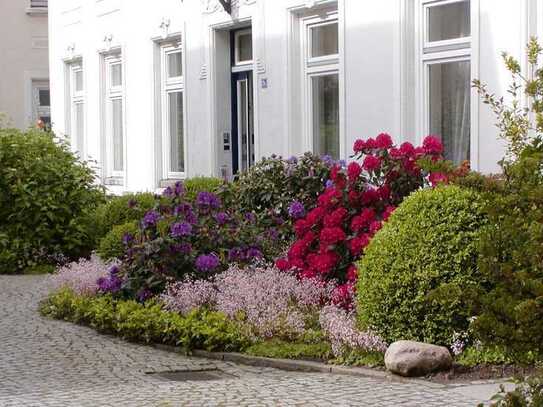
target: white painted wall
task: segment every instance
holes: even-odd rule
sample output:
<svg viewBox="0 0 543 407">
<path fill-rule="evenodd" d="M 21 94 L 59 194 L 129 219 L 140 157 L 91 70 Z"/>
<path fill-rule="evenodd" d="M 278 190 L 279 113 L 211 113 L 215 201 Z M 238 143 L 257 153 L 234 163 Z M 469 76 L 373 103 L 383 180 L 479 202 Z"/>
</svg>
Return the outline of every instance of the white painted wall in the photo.
<svg viewBox="0 0 543 407">
<path fill-rule="evenodd" d="M 48 52 L 47 44 L 48 38 L 48 28 L 47 13 L 31 13 L 27 12 L 30 2 L 29 0 L 0 0 L 0 112 L 8 115 L 11 125 L 23 129 L 35 124 L 32 109 L 32 80 L 48 80 L 49 75 Z"/>
<path fill-rule="evenodd" d="M 104 38 L 110 36 L 112 47 L 120 47 L 124 58 L 126 111 L 125 121 L 127 153 L 124 185 L 112 191 L 155 190 L 161 178 L 157 164 L 157 118 L 154 110 L 155 92 L 154 41 L 169 33 L 181 33 L 185 49 L 186 129 L 188 136 L 188 176 L 217 174 L 226 157 L 222 150 L 222 132 L 230 130 L 228 89 L 221 78 L 228 78 L 224 31 L 252 21 L 255 63 L 256 145 L 257 158 L 275 153 L 285 156 L 302 153 L 305 149 L 301 128 L 302 116 L 299 78 L 294 70 L 295 61 L 291 38 L 293 13 L 307 10 L 306 6 L 319 5 L 323 1 L 289 0 L 238 0 L 233 18 L 214 6 L 215 0 L 164 0 L 152 2 L 137 2 L 126 0 L 51 0 L 50 5 L 50 39 L 52 102 L 55 131 L 66 134 L 65 65 L 72 58 L 83 58 L 86 92 L 87 154 L 101 163 L 104 153 L 101 137 L 100 92 L 100 54 L 105 48 Z M 339 0 L 340 42 L 343 46 L 341 75 L 344 113 L 342 127 L 347 159 L 354 139 L 371 137 L 383 131 L 390 132 L 398 142 L 407 140 L 418 142 L 424 135 L 419 133 L 420 121 L 417 117 L 416 104 L 413 27 L 409 19 L 415 0 Z M 471 0 L 479 10 L 477 21 L 473 22 L 473 61 L 477 74 L 496 93 L 505 95 L 509 79 L 500 58 L 501 50 L 520 57 L 528 37 L 541 29 L 537 0 Z M 476 169 L 486 172 L 498 171 L 497 162 L 502 156 L 503 146 L 496 136 L 495 119 L 484 105 L 477 103 L 475 123 L 478 151 L 473 160 Z M 266 90 L 260 86 L 262 78 L 269 82 Z M 167 33 L 160 26 L 162 22 L 169 22 Z M 211 11 L 203 10 L 209 2 Z"/>
</svg>

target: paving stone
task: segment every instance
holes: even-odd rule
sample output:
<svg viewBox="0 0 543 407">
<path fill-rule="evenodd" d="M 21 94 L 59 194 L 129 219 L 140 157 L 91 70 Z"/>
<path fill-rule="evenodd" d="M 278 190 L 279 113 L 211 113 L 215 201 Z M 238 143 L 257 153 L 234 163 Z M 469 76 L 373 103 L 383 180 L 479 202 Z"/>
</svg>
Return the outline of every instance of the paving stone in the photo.
<svg viewBox="0 0 543 407">
<path fill-rule="evenodd" d="M 200 406 L 345 406 L 473 406 L 482 401 L 457 386 L 445 386 L 427 385 L 423 382 L 393 382 L 389 380 L 324 373 L 287 372 L 269 368 L 246 367 L 230 362 L 192 358 L 158 349 L 125 342 L 115 337 L 102 335 L 89 328 L 43 318 L 37 312 L 38 303 L 47 293 L 47 278 L 40 276 L 0 276 L 0 407 L 36 406 L 41 407 L 151 406 L 155 407 Z M 219 369 L 232 376 L 220 381 L 167 382 L 144 372 L 191 369 Z"/>
</svg>

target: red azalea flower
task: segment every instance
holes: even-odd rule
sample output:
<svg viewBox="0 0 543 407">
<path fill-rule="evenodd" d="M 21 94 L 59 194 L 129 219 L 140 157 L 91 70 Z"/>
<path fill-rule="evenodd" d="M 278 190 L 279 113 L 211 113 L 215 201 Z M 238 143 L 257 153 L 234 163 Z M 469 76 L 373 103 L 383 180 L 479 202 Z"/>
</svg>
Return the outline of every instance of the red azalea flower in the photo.
<svg viewBox="0 0 543 407">
<path fill-rule="evenodd" d="M 376 170 L 380 168 L 381 164 L 381 160 L 377 157 L 372 155 L 367 155 L 364 160 L 363 163 L 363 167 L 366 171 L 371 172 Z"/>
<path fill-rule="evenodd" d="M 366 144 L 364 140 L 359 139 L 357 140 L 356 140 L 354 144 L 353 149 L 355 153 L 359 153 L 363 151 L 366 147 Z"/>
<path fill-rule="evenodd" d="M 371 234 L 373 235 L 379 231 L 382 227 L 382 222 L 380 221 L 374 221 L 370 223 L 369 229 Z"/>
<path fill-rule="evenodd" d="M 339 260 L 339 256 L 335 253 L 331 251 L 329 251 L 323 254 L 313 254 L 308 257 L 308 263 L 309 267 L 315 271 L 320 274 L 329 274 L 336 265 Z"/>
<path fill-rule="evenodd" d="M 325 216 L 324 221 L 324 226 L 328 228 L 335 227 L 340 227 L 348 213 L 348 211 L 344 208 L 342 206 L 331 213 Z"/>
<path fill-rule="evenodd" d="M 287 259 L 281 258 L 283 259 L 278 259 L 275 263 L 276 267 L 281 271 L 286 271 L 290 269 L 290 264 Z"/>
<path fill-rule="evenodd" d="M 330 209 L 340 202 L 342 196 L 342 192 L 337 188 L 330 188 L 325 191 L 318 199 L 318 205 L 323 208 Z"/>
<path fill-rule="evenodd" d="M 361 197 L 363 205 L 365 205 L 366 206 L 379 200 L 379 194 L 377 190 L 371 187 L 368 188 L 368 189 L 363 192 L 362 193 L 362 197 Z"/>
<path fill-rule="evenodd" d="M 383 220 L 388 220 L 388 219 L 392 213 L 393 213 L 396 208 L 395 206 L 387 206 L 385 209 L 385 210 L 382 215 Z"/>
<path fill-rule="evenodd" d="M 413 158 L 417 159 L 423 157 L 425 154 L 426 156 L 426 150 L 422 147 L 418 146 L 420 147 L 416 147 L 414 152 L 413 154 Z"/>
<path fill-rule="evenodd" d="M 317 207 L 315 208 L 309 212 L 305 220 L 306 220 L 308 227 L 312 227 L 320 222 L 323 218 L 326 212 L 327 211 L 323 208 L 321 207 Z"/>
<path fill-rule="evenodd" d="M 358 271 L 356 267 L 356 266 L 351 264 L 348 269 L 347 272 L 346 276 L 348 281 L 351 282 L 355 282 L 357 279 L 358 275 Z"/>
<path fill-rule="evenodd" d="M 434 155 L 438 155 L 442 154 L 443 150 L 443 145 L 441 141 L 437 136 L 431 135 L 426 137 L 423 141 L 423 147 L 426 153 L 429 154 Z"/>
<path fill-rule="evenodd" d="M 447 184 L 448 182 L 448 177 L 446 174 L 438 172 L 434 172 L 436 173 L 431 173 L 429 176 L 429 180 L 432 186 L 435 186 L 441 184 Z"/>
<path fill-rule="evenodd" d="M 305 235 L 309 229 L 311 227 L 310 226 L 306 220 L 302 219 L 296 221 L 294 225 L 295 232 L 297 237 L 299 238 Z"/>
<path fill-rule="evenodd" d="M 317 277 L 317 272 L 313 270 L 309 269 L 305 269 L 307 270 L 303 270 L 300 274 L 299 272 L 299 277 L 302 279 L 313 279 Z"/>
<path fill-rule="evenodd" d="M 388 200 L 390 197 L 391 193 L 391 189 L 389 185 L 386 184 L 378 188 L 378 193 L 381 199 L 384 200 Z"/>
<path fill-rule="evenodd" d="M 362 171 L 362 169 L 359 164 L 355 162 L 351 162 L 348 166 L 347 169 L 348 180 L 352 182 L 357 180 L 360 175 Z"/>
<path fill-rule="evenodd" d="M 333 245 L 340 242 L 345 240 L 346 238 L 345 232 L 341 228 L 337 227 L 330 228 L 325 228 L 321 231 L 320 235 L 320 239 L 321 245 L 328 246 Z"/>
<path fill-rule="evenodd" d="M 359 192 L 352 190 L 348 193 L 348 200 L 349 204 L 353 207 L 356 207 L 360 205 L 361 194 Z"/>
<path fill-rule="evenodd" d="M 401 154 L 408 157 L 412 156 L 415 152 L 415 148 L 414 147 L 411 143 L 407 142 L 404 142 L 400 147 L 399 151 L 400 151 Z"/>
<path fill-rule="evenodd" d="M 341 307 L 347 310 L 352 310 L 353 306 L 354 287 L 352 283 L 348 283 L 337 287 L 332 294 L 332 303 L 337 306 Z"/>
<path fill-rule="evenodd" d="M 303 270 L 305 267 L 305 262 L 301 259 L 294 259 L 290 261 L 290 268 L 292 269 Z"/>
<path fill-rule="evenodd" d="M 357 257 L 362 254 L 363 249 L 367 247 L 370 242 L 370 239 L 368 235 L 364 234 L 361 235 L 356 237 L 352 239 L 348 242 L 348 247 L 350 251 L 352 256 Z"/>
<path fill-rule="evenodd" d="M 297 240 L 291 247 L 288 253 L 288 258 L 291 262 L 295 259 L 301 259 L 304 257 L 308 250 L 309 246 L 307 242 L 303 240 Z"/>
<path fill-rule="evenodd" d="M 338 175 L 339 175 L 341 171 L 341 167 L 338 165 L 334 165 L 331 170 L 330 175 L 331 180 L 335 182 L 337 181 Z"/>
<path fill-rule="evenodd" d="M 354 217 L 351 222 L 351 230 L 356 233 L 360 231 L 366 227 L 374 220 L 376 215 L 374 210 L 370 208 L 365 208 L 360 215 Z"/>
<path fill-rule="evenodd" d="M 393 146 L 393 141 L 390 135 L 386 133 L 382 133 L 377 136 L 375 141 L 376 143 L 377 148 L 383 149 L 387 149 Z"/>
<path fill-rule="evenodd" d="M 365 143 L 366 150 L 367 149 L 373 149 L 377 148 L 377 146 L 376 141 L 372 138 L 368 138 Z"/>
<path fill-rule="evenodd" d="M 315 240 L 317 236 L 311 231 L 309 231 L 304 235 L 302 240 L 308 244 L 309 245 Z"/>
<path fill-rule="evenodd" d="M 398 159 L 402 158 L 403 154 L 402 153 L 399 149 L 395 148 L 391 148 L 389 151 L 389 154 L 392 159 Z"/>
</svg>

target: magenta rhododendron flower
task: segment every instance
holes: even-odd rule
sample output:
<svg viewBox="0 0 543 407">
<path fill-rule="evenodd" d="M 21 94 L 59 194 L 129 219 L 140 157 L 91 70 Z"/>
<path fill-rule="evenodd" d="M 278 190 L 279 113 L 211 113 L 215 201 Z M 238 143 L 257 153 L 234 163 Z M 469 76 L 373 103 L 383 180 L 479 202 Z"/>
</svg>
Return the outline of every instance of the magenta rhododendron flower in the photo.
<svg viewBox="0 0 543 407">
<path fill-rule="evenodd" d="M 393 143 L 393 141 L 390 135 L 386 133 L 380 133 L 376 138 L 375 143 L 377 148 L 382 149 L 388 149 L 392 147 Z"/>
<path fill-rule="evenodd" d="M 426 137 L 423 141 L 423 148 L 425 153 L 433 155 L 439 155 L 443 153 L 443 145 L 440 139 L 436 136 L 431 135 Z"/>
<path fill-rule="evenodd" d="M 380 168 L 381 164 L 381 159 L 375 156 L 371 155 L 367 155 L 364 160 L 362 166 L 366 171 L 371 172 L 372 172 Z"/>
</svg>

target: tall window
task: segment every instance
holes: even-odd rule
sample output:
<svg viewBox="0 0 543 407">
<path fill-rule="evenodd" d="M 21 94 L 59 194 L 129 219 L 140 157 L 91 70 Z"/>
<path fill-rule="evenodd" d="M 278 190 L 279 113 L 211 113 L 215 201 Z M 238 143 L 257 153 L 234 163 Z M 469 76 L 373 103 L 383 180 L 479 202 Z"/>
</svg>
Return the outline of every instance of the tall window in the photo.
<svg viewBox="0 0 543 407">
<path fill-rule="evenodd" d="M 166 45 L 161 48 L 162 73 L 161 77 L 162 131 L 162 148 L 163 154 L 164 174 L 166 178 L 171 179 L 183 178 L 186 170 L 185 157 L 184 107 L 184 90 L 183 57 L 182 50 L 179 44 L 174 45 Z"/>
<path fill-rule="evenodd" d="M 112 55 L 105 57 L 105 100 L 106 104 L 105 108 L 106 142 L 106 152 L 108 176 L 113 177 L 123 177 L 125 168 L 124 143 L 124 115 L 123 78 L 122 60 L 120 55 Z"/>
<path fill-rule="evenodd" d="M 310 140 L 314 153 L 322 155 L 329 155 L 337 159 L 340 154 L 340 119 L 339 48 L 338 23 L 337 12 L 324 16 L 312 17 L 304 20 L 302 37 L 304 41 L 304 65 L 306 104 L 306 113 L 309 120 L 307 124 Z"/>
<path fill-rule="evenodd" d="M 70 114 L 69 131 L 73 148 L 78 152 L 81 157 L 84 157 L 85 151 L 85 100 L 83 74 L 83 70 L 81 62 L 69 64 L 68 76 L 69 90 L 70 98 L 69 102 L 70 110 Z"/>
<path fill-rule="evenodd" d="M 33 125 L 35 125 L 37 121 L 41 121 L 46 128 L 50 128 L 51 126 L 50 92 L 49 81 L 47 80 L 32 80 L 32 89 L 33 121 Z"/>
<path fill-rule="evenodd" d="M 426 122 L 426 128 L 429 133 L 440 136 L 444 145 L 445 158 L 458 164 L 465 160 L 470 160 L 471 100 L 471 13 L 470 0 L 456 0 L 434 1 L 422 0 L 422 20 L 423 25 L 422 60 L 425 93 L 424 114 Z"/>
</svg>

